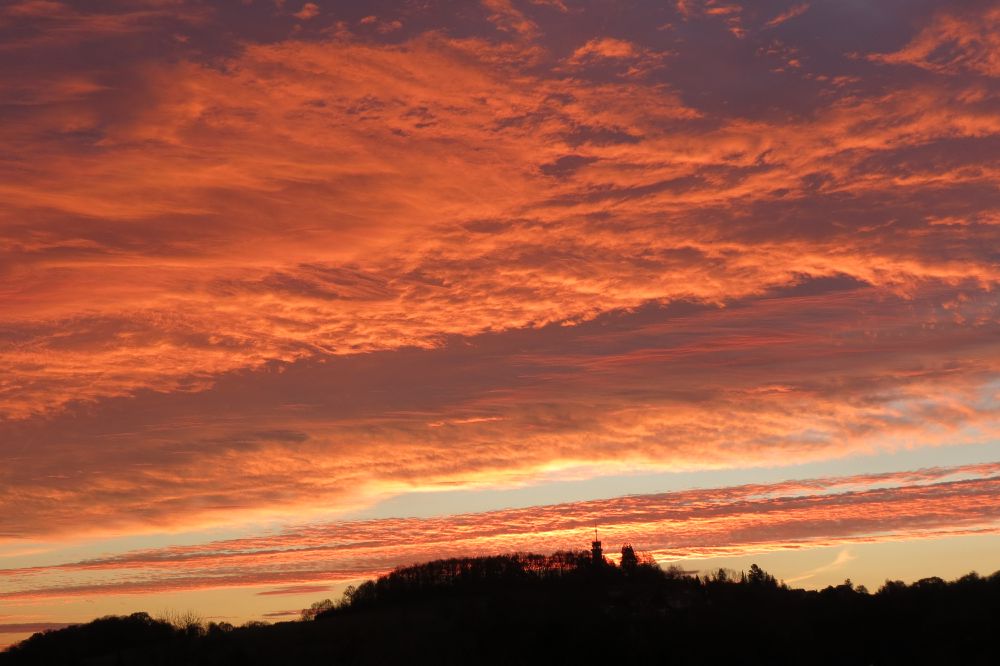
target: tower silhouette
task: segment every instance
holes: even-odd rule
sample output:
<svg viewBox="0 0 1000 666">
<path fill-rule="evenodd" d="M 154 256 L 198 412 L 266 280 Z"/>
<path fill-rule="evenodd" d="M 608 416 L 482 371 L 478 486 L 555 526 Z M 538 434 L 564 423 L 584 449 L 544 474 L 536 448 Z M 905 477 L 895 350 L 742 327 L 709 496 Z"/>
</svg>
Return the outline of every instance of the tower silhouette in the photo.
<svg viewBox="0 0 1000 666">
<path fill-rule="evenodd" d="M 595 535 L 591 550 L 592 558 L 592 564 L 595 566 L 599 566 L 603 564 L 602 542 L 598 538 L 597 529 L 595 525 Z"/>
</svg>

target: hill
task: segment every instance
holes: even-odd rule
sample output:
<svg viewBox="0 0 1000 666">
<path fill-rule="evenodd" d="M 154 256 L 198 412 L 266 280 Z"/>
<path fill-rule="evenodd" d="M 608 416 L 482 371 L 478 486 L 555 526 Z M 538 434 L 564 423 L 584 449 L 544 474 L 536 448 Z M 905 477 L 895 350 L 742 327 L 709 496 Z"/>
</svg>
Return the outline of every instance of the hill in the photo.
<svg viewBox="0 0 1000 666">
<path fill-rule="evenodd" d="M 986 578 L 971 574 L 951 582 L 932 577 L 908 585 L 889 581 L 874 594 L 847 582 L 817 592 L 787 588 L 755 565 L 745 574 L 723 570 L 701 577 L 661 568 L 626 553 L 621 566 L 593 560 L 588 552 L 568 552 L 546 555 L 520 554 L 441 560 L 399 569 L 347 591 L 341 601 L 315 603 L 301 621 L 233 627 L 225 624 L 167 623 L 140 612 L 126 617 L 105 617 L 86 624 L 35 635 L 0 655 L 0 666 L 71 664 L 75 666 L 174 664 L 226 666 L 317 664 L 569 664 L 630 661 L 663 664 L 810 664 L 840 666 L 1000 663 L 994 632 L 1000 624 L 1000 571 Z"/>
</svg>

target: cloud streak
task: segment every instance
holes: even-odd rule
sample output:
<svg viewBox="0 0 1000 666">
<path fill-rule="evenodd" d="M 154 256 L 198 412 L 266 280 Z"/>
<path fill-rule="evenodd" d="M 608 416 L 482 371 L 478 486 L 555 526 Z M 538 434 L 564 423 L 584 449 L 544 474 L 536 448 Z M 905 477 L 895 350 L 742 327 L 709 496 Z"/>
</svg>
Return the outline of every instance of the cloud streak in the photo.
<svg viewBox="0 0 1000 666">
<path fill-rule="evenodd" d="M 0 623 L 0 635 L 5 634 L 31 634 L 44 631 L 60 629 L 70 625 L 66 623 L 44 622 L 31 622 L 27 623 Z"/>
<path fill-rule="evenodd" d="M 79 595 L 128 594 L 253 585 L 283 585 L 264 594 L 296 593 L 314 590 L 316 582 L 326 584 L 376 575 L 395 566 L 431 558 L 515 551 L 544 551 L 581 548 L 594 524 L 598 524 L 605 543 L 632 542 L 665 561 L 842 544 L 997 532 L 1000 527 L 1000 463 L 980 465 L 665 493 L 421 519 L 400 518 L 304 525 L 274 535 L 143 551 L 55 566 L 0 570 L 7 589 L 1 599 L 18 600 Z M 66 585 L 67 575 L 78 582 Z"/>
</svg>

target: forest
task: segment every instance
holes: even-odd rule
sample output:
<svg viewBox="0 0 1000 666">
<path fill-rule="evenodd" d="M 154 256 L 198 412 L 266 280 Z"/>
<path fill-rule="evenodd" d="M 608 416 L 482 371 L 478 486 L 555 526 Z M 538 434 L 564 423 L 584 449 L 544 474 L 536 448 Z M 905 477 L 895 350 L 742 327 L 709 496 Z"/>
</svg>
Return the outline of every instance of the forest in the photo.
<svg viewBox="0 0 1000 666">
<path fill-rule="evenodd" d="M 792 589 L 755 565 L 741 572 L 724 569 L 700 575 L 673 568 L 664 569 L 626 545 L 619 565 L 586 551 L 541 555 L 525 553 L 439 560 L 402 568 L 345 590 L 342 599 L 317 601 L 296 621 L 269 624 L 253 621 L 237 628 L 227 623 L 202 623 L 192 618 L 170 621 L 153 618 L 145 612 L 100 618 L 85 624 L 39 633 L 0 654 L 0 666 L 30 665 L 115 666 L 173 665 L 236 666 L 312 664 L 573 664 L 624 659 L 638 663 L 690 665 L 709 664 L 812 664 L 844 666 L 935 664 L 996 665 L 1000 660 L 995 631 L 1000 624 L 1000 571 L 986 577 L 971 573 L 951 582 L 929 577 L 909 584 L 890 580 L 873 593 L 848 581 L 820 590 Z"/>
</svg>

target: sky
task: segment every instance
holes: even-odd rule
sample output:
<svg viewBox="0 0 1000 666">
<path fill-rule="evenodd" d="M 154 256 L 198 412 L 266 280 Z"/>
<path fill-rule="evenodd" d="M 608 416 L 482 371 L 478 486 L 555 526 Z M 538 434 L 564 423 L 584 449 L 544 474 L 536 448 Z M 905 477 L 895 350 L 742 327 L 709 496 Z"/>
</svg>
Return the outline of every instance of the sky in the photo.
<svg viewBox="0 0 1000 666">
<path fill-rule="evenodd" d="M 372 2 L 273 0 L 9 0 L 0 9 L 0 647 L 42 630 L 111 613 L 192 611 L 227 622 L 294 619 L 301 608 L 398 565 L 452 556 L 589 547 L 595 528 L 611 555 L 624 543 L 691 572 L 758 564 L 790 584 L 814 589 L 850 578 L 875 590 L 884 581 L 1000 570 L 1000 7 L 979 1 L 419 0 Z"/>
</svg>

